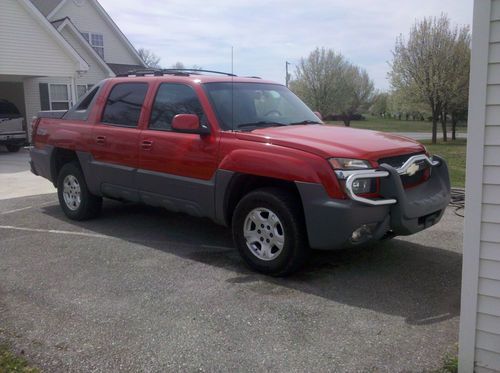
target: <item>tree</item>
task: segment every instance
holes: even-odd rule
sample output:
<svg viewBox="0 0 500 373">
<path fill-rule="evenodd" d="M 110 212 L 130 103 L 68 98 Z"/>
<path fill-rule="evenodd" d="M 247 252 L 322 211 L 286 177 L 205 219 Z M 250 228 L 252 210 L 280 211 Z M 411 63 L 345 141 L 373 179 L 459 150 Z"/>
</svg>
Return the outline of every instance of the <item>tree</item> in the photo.
<svg viewBox="0 0 500 373">
<path fill-rule="evenodd" d="M 370 113 L 377 116 L 384 117 L 387 112 L 388 112 L 389 108 L 389 94 L 386 92 L 376 92 L 373 96 L 370 108 L 369 109 Z"/>
<path fill-rule="evenodd" d="M 171 66 L 171 69 L 187 69 L 184 63 L 177 61 L 179 62 L 177 62 Z M 191 69 L 194 70 L 201 70 L 204 68 L 200 66 L 195 64 L 196 65 L 193 65 Z"/>
<path fill-rule="evenodd" d="M 138 53 L 141 58 L 144 62 L 147 68 L 160 68 L 160 58 L 150 50 L 143 48 L 138 49 Z"/>
<path fill-rule="evenodd" d="M 290 82 L 290 88 L 310 106 L 324 114 L 338 113 L 342 115 L 346 126 L 350 126 L 350 117 L 369 101 L 373 92 L 373 84 L 366 71 L 352 64 L 342 55 L 330 49 L 317 48 L 307 57 L 300 60 L 295 73 L 296 79 Z"/>
<path fill-rule="evenodd" d="M 177 61 L 179 62 L 177 62 L 170 67 L 173 69 L 185 69 L 185 65 L 181 62 Z"/>
<path fill-rule="evenodd" d="M 413 102 L 425 102 L 432 116 L 432 142 L 436 144 L 437 136 L 437 126 L 440 119 L 443 133 L 443 139 L 447 141 L 446 119 L 450 109 L 452 100 L 456 95 L 456 89 L 460 84 L 453 83 L 461 79 L 457 76 L 463 72 L 457 70 L 457 66 L 462 64 L 463 53 L 458 53 L 458 46 L 460 39 L 460 35 L 469 35 L 468 28 L 451 29 L 449 20 L 444 14 L 437 18 L 425 18 L 421 21 L 415 23 L 411 30 L 407 42 L 401 34 L 396 42 L 395 48 L 393 52 L 392 70 L 389 75 L 393 90 L 402 97 L 413 97 Z"/>
<path fill-rule="evenodd" d="M 469 77 L 470 67 L 470 57 L 471 51 L 470 46 L 471 40 L 469 28 L 465 27 L 460 30 L 454 49 L 454 57 L 452 70 L 456 72 L 451 78 L 450 85 L 451 86 L 450 95 L 448 102 L 448 111 L 451 117 L 452 127 L 452 140 L 456 140 L 456 126 L 459 120 L 467 120 L 468 108 Z"/>
</svg>

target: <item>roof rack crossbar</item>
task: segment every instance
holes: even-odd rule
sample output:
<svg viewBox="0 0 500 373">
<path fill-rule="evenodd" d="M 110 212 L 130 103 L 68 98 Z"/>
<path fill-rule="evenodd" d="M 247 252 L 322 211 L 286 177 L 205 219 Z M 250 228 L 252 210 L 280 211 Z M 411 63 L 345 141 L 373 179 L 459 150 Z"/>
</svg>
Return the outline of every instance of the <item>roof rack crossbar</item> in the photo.
<svg viewBox="0 0 500 373">
<path fill-rule="evenodd" d="M 171 69 L 163 69 L 160 71 L 168 73 L 175 72 L 184 72 L 188 73 L 190 72 L 195 74 L 197 73 L 204 72 L 208 73 L 219 74 L 229 76 L 237 76 L 234 74 L 212 70 L 198 69 L 188 69 L 182 68 L 178 69 L 174 68 L 169 68 Z"/>
<path fill-rule="evenodd" d="M 236 76 L 236 75 L 229 73 L 222 72 L 210 70 L 196 69 L 177 69 L 173 68 L 169 69 L 157 69 L 151 68 L 153 69 L 147 69 L 131 70 L 126 73 L 117 74 L 117 77 L 138 76 L 147 76 L 145 75 L 161 76 L 165 74 L 188 76 L 191 74 L 196 75 L 203 72 L 208 73 L 225 75 L 230 76 Z"/>
</svg>

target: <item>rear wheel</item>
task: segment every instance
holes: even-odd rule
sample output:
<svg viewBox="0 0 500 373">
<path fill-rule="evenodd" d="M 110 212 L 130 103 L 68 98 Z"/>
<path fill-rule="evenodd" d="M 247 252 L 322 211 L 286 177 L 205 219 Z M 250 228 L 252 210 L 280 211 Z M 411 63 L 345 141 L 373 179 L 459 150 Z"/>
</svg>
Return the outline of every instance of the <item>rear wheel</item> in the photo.
<svg viewBox="0 0 500 373">
<path fill-rule="evenodd" d="M 66 216 L 73 220 L 85 220 L 96 216 L 100 213 L 102 205 L 102 198 L 94 195 L 89 192 L 82 172 L 79 166 L 75 161 L 64 165 L 59 173 L 58 177 L 57 186 L 59 202 L 62 209 Z"/>
<path fill-rule="evenodd" d="M 296 195 L 290 192 L 276 188 L 262 188 L 248 194 L 239 202 L 234 212 L 232 224 L 234 241 L 242 257 L 251 268 L 262 273 L 275 276 L 285 276 L 299 269 L 305 262 L 309 253 L 302 210 Z"/>
<path fill-rule="evenodd" d="M 21 146 L 17 145 L 6 145 L 6 147 L 9 153 L 10 152 L 18 152 L 20 150 Z"/>
</svg>

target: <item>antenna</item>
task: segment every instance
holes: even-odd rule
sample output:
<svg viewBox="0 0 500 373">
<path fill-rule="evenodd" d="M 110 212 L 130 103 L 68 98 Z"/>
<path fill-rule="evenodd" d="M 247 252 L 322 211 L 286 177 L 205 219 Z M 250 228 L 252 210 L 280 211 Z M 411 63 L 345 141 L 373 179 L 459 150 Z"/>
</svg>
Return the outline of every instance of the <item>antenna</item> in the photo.
<svg viewBox="0 0 500 373">
<path fill-rule="evenodd" d="M 231 122 L 232 130 L 234 133 L 234 48 L 235 47 L 231 46 Z"/>
</svg>

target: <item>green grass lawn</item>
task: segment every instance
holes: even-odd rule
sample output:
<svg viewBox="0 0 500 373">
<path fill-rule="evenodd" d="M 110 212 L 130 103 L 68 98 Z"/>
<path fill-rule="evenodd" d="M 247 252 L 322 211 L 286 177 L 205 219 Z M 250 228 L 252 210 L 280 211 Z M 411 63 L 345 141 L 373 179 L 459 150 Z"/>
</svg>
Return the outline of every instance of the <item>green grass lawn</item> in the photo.
<svg viewBox="0 0 500 373">
<path fill-rule="evenodd" d="M 0 373 L 40 373 L 40 370 L 37 368 L 31 367 L 25 359 L 21 357 L 14 355 L 6 345 L 0 345 Z"/>
<path fill-rule="evenodd" d="M 351 127 L 355 128 L 366 129 L 389 132 L 426 132 L 430 133 L 432 130 L 432 123 L 427 121 L 416 121 L 408 120 L 410 121 L 383 118 L 367 115 L 365 114 L 366 120 L 360 121 L 351 121 Z M 337 121 L 329 121 L 328 124 L 335 125 L 344 126 L 343 122 Z M 457 132 L 466 132 L 466 127 L 458 126 L 457 128 Z M 449 135 L 451 138 L 451 124 L 448 124 Z M 439 124 L 438 130 L 442 129 Z"/>
<path fill-rule="evenodd" d="M 466 150 L 466 139 L 456 139 L 458 140 L 445 142 L 439 141 L 434 145 L 428 140 L 421 141 L 426 147 L 430 154 L 436 154 L 444 157 L 448 164 L 452 187 L 464 187 L 465 185 Z"/>
</svg>

